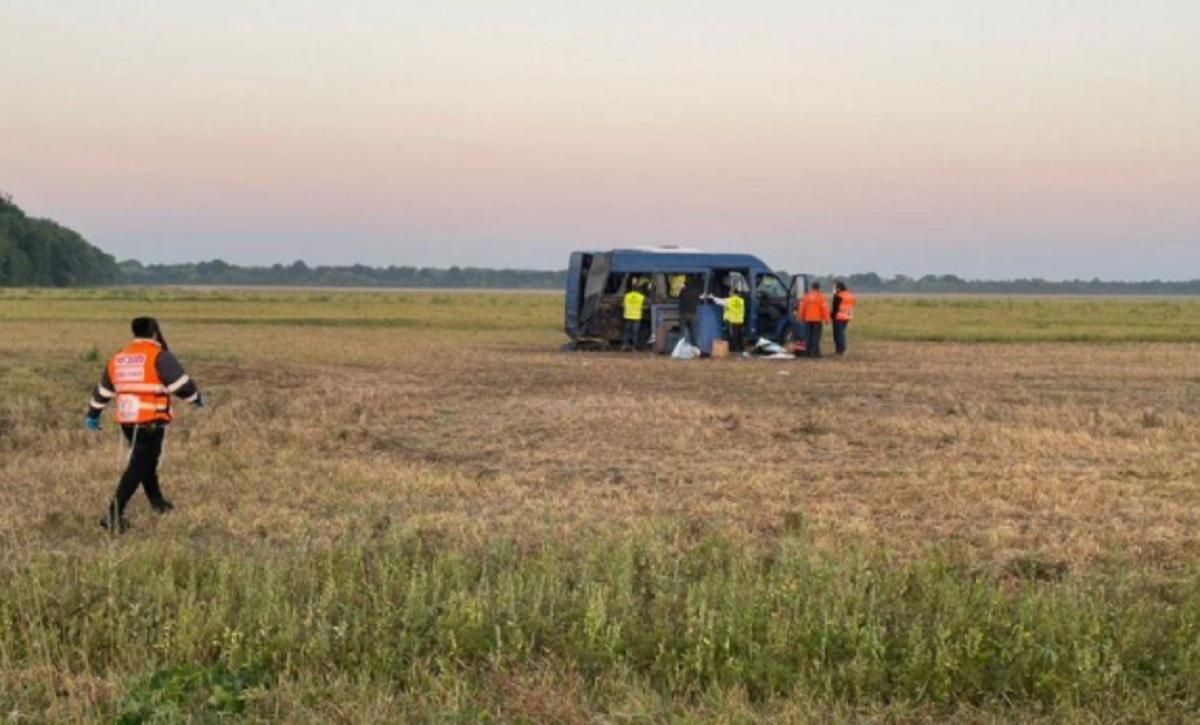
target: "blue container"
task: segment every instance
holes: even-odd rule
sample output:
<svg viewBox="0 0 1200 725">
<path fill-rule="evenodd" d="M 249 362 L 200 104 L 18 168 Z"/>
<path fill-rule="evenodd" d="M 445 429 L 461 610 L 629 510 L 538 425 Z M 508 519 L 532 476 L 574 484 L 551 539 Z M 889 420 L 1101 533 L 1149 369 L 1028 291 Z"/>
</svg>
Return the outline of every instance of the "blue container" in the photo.
<svg viewBox="0 0 1200 725">
<path fill-rule="evenodd" d="M 722 318 L 722 308 L 712 303 L 705 303 L 698 306 L 694 325 L 695 339 L 694 343 L 700 350 L 703 355 L 711 355 L 713 342 L 721 338 Z"/>
</svg>

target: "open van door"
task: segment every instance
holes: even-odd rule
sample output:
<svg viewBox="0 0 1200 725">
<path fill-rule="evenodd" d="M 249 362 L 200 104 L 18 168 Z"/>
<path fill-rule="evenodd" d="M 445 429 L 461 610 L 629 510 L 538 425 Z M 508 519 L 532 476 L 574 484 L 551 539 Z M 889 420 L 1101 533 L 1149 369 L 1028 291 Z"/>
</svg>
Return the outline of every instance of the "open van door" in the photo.
<svg viewBox="0 0 1200 725">
<path fill-rule="evenodd" d="M 788 329 L 789 333 L 786 337 L 790 338 L 788 342 L 802 339 L 797 336 L 798 324 L 797 312 L 800 299 L 808 292 L 810 283 L 810 275 L 806 274 L 791 275 L 789 290 L 789 311 L 788 316 L 789 322 Z M 796 344 L 803 345 L 802 341 Z"/>
<path fill-rule="evenodd" d="M 791 281 L 789 295 L 789 304 L 793 316 L 800 300 L 809 290 L 810 276 L 806 274 L 799 274 L 791 276 Z"/>
<path fill-rule="evenodd" d="M 754 325 L 750 330 L 753 336 L 766 338 L 782 343 L 790 332 L 794 310 L 788 309 L 795 306 L 790 301 L 790 293 L 787 275 L 769 272 L 757 272 L 752 275 L 752 306 Z"/>
</svg>

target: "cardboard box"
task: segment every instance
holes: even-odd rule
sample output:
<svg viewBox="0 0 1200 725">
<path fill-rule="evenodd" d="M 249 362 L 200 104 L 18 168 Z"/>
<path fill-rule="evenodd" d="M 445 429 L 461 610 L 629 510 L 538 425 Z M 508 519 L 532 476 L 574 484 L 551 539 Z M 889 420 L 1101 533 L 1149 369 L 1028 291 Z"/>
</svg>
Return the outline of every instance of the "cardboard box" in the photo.
<svg viewBox="0 0 1200 725">
<path fill-rule="evenodd" d="M 711 356 L 714 358 L 723 358 L 728 356 L 730 351 L 729 342 L 725 340 L 716 340 L 712 342 Z"/>
</svg>

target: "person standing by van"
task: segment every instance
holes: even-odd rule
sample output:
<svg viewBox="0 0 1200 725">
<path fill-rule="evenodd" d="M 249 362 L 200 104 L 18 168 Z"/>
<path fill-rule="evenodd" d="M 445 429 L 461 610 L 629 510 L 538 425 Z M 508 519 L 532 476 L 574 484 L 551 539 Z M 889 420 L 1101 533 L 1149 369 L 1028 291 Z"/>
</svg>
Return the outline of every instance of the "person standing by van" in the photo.
<svg viewBox="0 0 1200 725">
<path fill-rule="evenodd" d="M 832 326 L 836 354 L 840 356 L 844 355 L 847 349 L 846 334 L 848 326 L 853 318 L 856 299 L 854 294 L 850 292 L 843 281 L 839 280 L 835 282 L 835 290 L 831 307 Z"/>
<path fill-rule="evenodd" d="M 804 326 L 805 336 L 805 357 L 816 358 L 821 357 L 820 345 L 823 332 L 823 324 L 831 319 L 825 296 L 821 292 L 819 283 L 813 282 L 809 291 L 803 297 L 800 302 L 797 316 Z"/>
<path fill-rule="evenodd" d="M 669 278 L 669 296 L 673 298 L 679 298 L 686 283 L 686 275 L 682 274 L 672 274 Z"/>
<path fill-rule="evenodd" d="M 744 298 L 738 289 L 734 288 L 730 292 L 729 297 L 723 298 L 710 295 L 706 298 L 724 308 L 723 320 L 726 326 L 727 338 L 730 344 L 730 352 L 739 353 L 744 350 L 744 330 L 746 303 Z"/>
<path fill-rule="evenodd" d="M 641 330 L 646 296 L 641 292 L 642 287 L 641 281 L 633 282 L 623 299 L 624 332 L 622 350 L 628 351 L 640 348 Z"/>
<path fill-rule="evenodd" d="M 697 339 L 697 332 L 695 328 L 695 322 L 701 298 L 704 292 L 703 288 L 703 277 L 699 275 L 687 275 L 679 296 L 679 316 L 681 329 L 689 343 L 695 344 Z"/>
</svg>

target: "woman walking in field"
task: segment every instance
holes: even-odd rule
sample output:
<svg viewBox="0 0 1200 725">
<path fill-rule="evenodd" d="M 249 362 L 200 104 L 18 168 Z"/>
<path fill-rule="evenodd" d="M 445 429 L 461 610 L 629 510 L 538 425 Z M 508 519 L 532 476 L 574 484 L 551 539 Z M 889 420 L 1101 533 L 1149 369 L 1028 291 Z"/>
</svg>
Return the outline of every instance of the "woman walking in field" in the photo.
<svg viewBox="0 0 1200 725">
<path fill-rule="evenodd" d="M 141 316 L 132 321 L 133 341 L 112 356 L 92 394 L 85 422 L 88 431 L 100 431 L 100 415 L 111 400 L 116 399 L 116 420 L 131 448 L 127 467 L 119 482 L 114 496 L 99 524 L 117 534 L 128 528 L 124 515 L 124 508 L 139 486 L 143 488 L 154 511 L 162 515 L 174 507 L 160 489 L 157 470 L 166 434 L 166 426 L 172 421 L 171 394 L 198 407 L 204 406 L 204 397 L 168 348 L 155 319 Z"/>
</svg>

